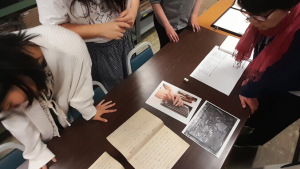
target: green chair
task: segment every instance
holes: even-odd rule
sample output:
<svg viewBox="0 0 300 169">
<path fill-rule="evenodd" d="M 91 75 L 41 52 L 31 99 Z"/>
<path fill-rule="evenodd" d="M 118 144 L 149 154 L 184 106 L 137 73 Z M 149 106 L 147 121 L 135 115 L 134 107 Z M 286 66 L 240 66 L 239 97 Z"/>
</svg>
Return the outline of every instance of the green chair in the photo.
<svg viewBox="0 0 300 169">
<path fill-rule="evenodd" d="M 134 72 L 139 68 L 145 63 L 154 55 L 152 49 L 152 45 L 148 42 L 144 42 L 136 46 L 133 50 L 132 49 L 128 55 L 127 60 L 127 65 L 128 75 L 132 74 Z M 146 48 L 145 50 L 140 53 L 141 54 L 136 55 L 137 53 L 138 52 L 144 49 L 145 48 Z M 137 57 L 132 57 L 135 55 Z"/>
<path fill-rule="evenodd" d="M 15 169 L 25 162 L 26 160 L 24 159 L 22 154 L 24 150 L 24 146 L 19 144 L 13 143 L 7 143 L 0 145 L 0 152 L 1 152 L 12 149 L 12 151 L 6 155 L 4 157 L 0 159 L 0 168 L 3 169 Z"/>
<path fill-rule="evenodd" d="M 95 81 L 93 81 L 93 85 L 95 86 L 99 86 L 95 89 L 94 90 L 94 94 L 95 92 L 93 99 L 96 104 L 98 102 L 108 93 L 104 86 L 99 82 Z M 81 116 L 81 114 L 75 109 L 71 107 L 70 108 L 68 115 L 74 120 Z"/>
</svg>

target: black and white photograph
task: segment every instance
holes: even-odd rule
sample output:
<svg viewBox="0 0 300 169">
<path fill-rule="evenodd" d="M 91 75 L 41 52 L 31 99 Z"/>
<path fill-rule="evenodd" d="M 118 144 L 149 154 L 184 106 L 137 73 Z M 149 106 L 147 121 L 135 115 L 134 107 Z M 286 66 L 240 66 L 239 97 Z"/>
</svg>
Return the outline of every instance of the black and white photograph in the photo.
<svg viewBox="0 0 300 169">
<path fill-rule="evenodd" d="M 185 124 L 189 124 L 188 123 L 192 117 L 195 112 L 201 101 L 201 98 L 198 97 L 194 95 L 168 83 L 164 81 L 163 81 L 156 89 L 149 98 L 146 102 L 149 105 L 176 119 L 181 122 Z"/>
<path fill-rule="evenodd" d="M 190 122 L 183 131 L 182 133 L 188 137 L 202 147 L 214 155 L 219 158 L 226 145 L 236 128 L 240 120 L 232 115 L 223 110 L 211 103 L 207 101 L 205 102 Z"/>
</svg>

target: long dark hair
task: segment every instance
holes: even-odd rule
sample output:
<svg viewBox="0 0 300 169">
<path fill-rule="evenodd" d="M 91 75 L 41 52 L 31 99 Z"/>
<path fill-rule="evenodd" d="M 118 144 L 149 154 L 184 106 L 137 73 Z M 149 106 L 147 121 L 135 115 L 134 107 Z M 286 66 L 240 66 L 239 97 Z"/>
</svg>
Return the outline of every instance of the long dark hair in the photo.
<svg viewBox="0 0 300 169">
<path fill-rule="evenodd" d="M 30 45 L 37 46 L 29 41 L 37 36 L 35 35 L 26 35 L 26 32 L 15 34 L 12 33 L 3 35 L 0 34 L 0 105 L 1 105 L 7 94 L 12 87 L 12 86 L 16 86 L 23 90 L 26 95 L 29 102 L 28 106 L 32 105 L 33 100 L 38 97 L 39 93 L 45 89 L 46 89 L 46 74 L 42 65 L 34 58 L 26 53 L 31 53 L 23 47 Z M 36 85 L 38 92 L 33 91 L 33 89 L 24 82 L 24 77 L 28 77 L 34 81 Z"/>
<path fill-rule="evenodd" d="M 268 12 L 272 10 L 276 10 L 278 9 L 285 10 L 289 10 L 297 5 L 300 1 L 300 0 L 238 0 L 238 4 L 244 9 L 252 14 L 257 15 L 259 15 L 263 13 Z"/>
<path fill-rule="evenodd" d="M 113 10 L 111 11 L 119 12 L 119 13 L 125 10 L 126 6 L 126 0 L 99 0 L 104 4 L 100 4 L 102 5 L 106 5 L 108 9 Z M 90 13 L 90 5 L 94 4 L 96 5 L 101 5 L 96 2 L 98 1 L 96 0 L 72 0 L 70 7 L 70 10 L 73 15 L 73 10 L 72 10 L 76 1 L 77 1 L 83 4 L 87 7 L 88 11 L 88 16 Z"/>
</svg>

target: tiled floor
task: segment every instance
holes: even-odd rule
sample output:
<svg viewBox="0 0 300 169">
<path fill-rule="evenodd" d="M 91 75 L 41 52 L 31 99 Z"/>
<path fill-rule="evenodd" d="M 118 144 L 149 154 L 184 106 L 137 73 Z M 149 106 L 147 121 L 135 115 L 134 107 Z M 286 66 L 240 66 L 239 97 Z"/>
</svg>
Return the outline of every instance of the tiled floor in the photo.
<svg viewBox="0 0 300 169">
<path fill-rule="evenodd" d="M 262 167 L 268 165 L 286 163 L 292 162 L 291 161 L 294 153 L 297 140 L 299 136 L 298 131 L 300 123 L 296 122 L 290 126 L 285 130 L 265 145 L 257 149 L 253 148 L 238 148 L 234 147 L 232 150 L 223 167 L 223 169 L 242 169 L 257 168 Z M 159 51 L 160 46 L 156 31 L 153 30 L 148 33 L 146 38 L 142 41 L 147 41 L 152 43 L 154 52 Z M 199 15 L 206 10 L 216 2 L 216 0 L 204 0 L 203 4 L 200 10 Z M 16 139 L 10 138 L 4 142 L 11 141 L 16 142 Z M 1 152 L 0 157 L 1 159 Z"/>
</svg>

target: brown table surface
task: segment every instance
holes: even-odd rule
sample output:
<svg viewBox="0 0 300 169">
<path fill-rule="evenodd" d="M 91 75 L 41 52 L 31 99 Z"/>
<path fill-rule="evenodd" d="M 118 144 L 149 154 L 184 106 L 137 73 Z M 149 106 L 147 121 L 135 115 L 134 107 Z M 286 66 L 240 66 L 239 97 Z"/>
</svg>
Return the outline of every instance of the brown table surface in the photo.
<svg viewBox="0 0 300 169">
<path fill-rule="evenodd" d="M 48 144 L 49 149 L 55 154 L 58 161 L 54 164 L 50 164 L 50 169 L 82 169 L 86 169 L 96 161 L 105 151 L 118 161 L 127 169 L 133 168 L 121 154 L 105 138 L 114 131 L 142 107 L 149 111 L 162 120 L 166 126 L 167 126 L 190 144 L 190 147 L 175 165 L 174 169 L 219 169 L 223 164 L 230 151 L 250 112 L 250 109 L 242 109 L 238 98 L 241 82 L 240 80 L 229 97 L 208 86 L 190 77 L 189 76 L 198 65 L 213 48 L 215 45 L 219 45 L 225 40 L 226 36 L 214 32 L 202 27 L 202 31 L 198 33 L 194 33 L 190 30 L 186 30 L 180 34 L 180 42 L 176 43 L 170 43 L 161 50 L 145 64 L 105 96 L 105 100 L 113 100 L 116 104 L 117 112 L 102 116 L 108 119 L 107 123 L 92 121 L 88 122 L 81 118 L 74 121 L 71 127 L 64 129 L 61 133 L 61 138 L 57 137 L 51 140 Z M 209 101 L 237 117 L 242 119 L 222 154 L 220 158 L 217 158 L 198 145 L 181 133 L 185 126 L 184 124 L 150 106 L 144 103 L 156 88 L 163 80 L 172 84 L 184 90 L 194 94 L 202 98 L 199 108 L 205 100 Z M 189 84 L 183 82 L 183 78 L 189 78 Z"/>
<path fill-rule="evenodd" d="M 224 35 L 228 35 L 233 36 L 239 38 L 241 37 L 239 37 L 223 31 L 221 30 L 217 30 L 211 26 L 228 8 L 234 4 L 235 0 L 220 0 L 217 2 L 211 7 L 201 15 L 198 18 L 198 22 L 200 26 L 206 28 Z"/>
</svg>

